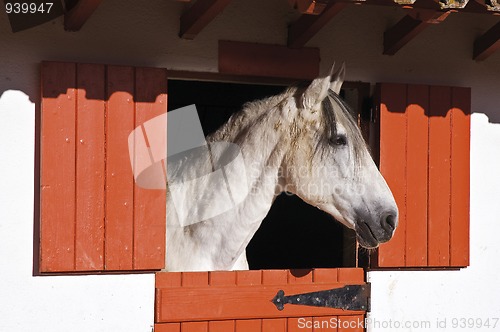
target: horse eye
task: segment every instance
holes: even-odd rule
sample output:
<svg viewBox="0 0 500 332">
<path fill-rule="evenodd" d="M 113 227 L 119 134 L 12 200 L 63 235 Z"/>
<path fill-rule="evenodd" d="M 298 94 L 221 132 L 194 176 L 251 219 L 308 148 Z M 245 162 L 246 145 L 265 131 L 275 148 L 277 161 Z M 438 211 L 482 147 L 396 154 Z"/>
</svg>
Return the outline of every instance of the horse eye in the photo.
<svg viewBox="0 0 500 332">
<path fill-rule="evenodd" d="M 332 143 L 335 145 L 339 146 L 343 146 L 347 145 L 347 140 L 345 136 L 346 135 L 337 135 L 336 137 L 332 139 Z"/>
</svg>

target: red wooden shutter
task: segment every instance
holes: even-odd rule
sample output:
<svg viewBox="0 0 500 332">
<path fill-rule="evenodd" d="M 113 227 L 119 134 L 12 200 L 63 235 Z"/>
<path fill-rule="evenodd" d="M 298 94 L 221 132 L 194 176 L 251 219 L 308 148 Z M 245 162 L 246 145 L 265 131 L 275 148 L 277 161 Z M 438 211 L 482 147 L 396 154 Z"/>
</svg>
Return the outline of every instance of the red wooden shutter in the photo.
<svg viewBox="0 0 500 332">
<path fill-rule="evenodd" d="M 40 208 L 40 272 L 122 271 L 127 270 L 154 270 L 163 268 L 165 259 L 166 190 L 143 189 L 135 184 L 129 155 L 128 137 L 133 130 L 151 118 L 166 113 L 166 70 L 160 69 L 49 62 L 42 63 L 41 143 L 40 181 L 41 187 Z"/>
<path fill-rule="evenodd" d="M 364 272 L 362 268 L 340 268 L 336 269 L 317 269 L 296 277 L 288 270 L 223 271 L 216 272 L 156 273 L 155 331 L 217 331 L 222 332 L 267 331 L 271 332 L 290 331 L 319 331 L 321 328 L 314 328 L 314 322 L 325 330 L 344 331 L 363 331 L 365 311 L 355 311 L 329 308 L 287 304 L 281 312 L 271 301 L 279 290 L 284 290 L 285 295 L 299 294 L 338 288 L 348 285 L 365 285 Z"/>
<path fill-rule="evenodd" d="M 380 246 L 376 259 L 375 266 L 382 267 L 463 267 L 469 265 L 469 197 L 470 139 L 470 112 L 471 92 L 469 88 L 398 84 L 382 84 L 378 85 L 380 108 L 380 169 L 387 181 L 395 197 L 399 210 L 399 225 L 392 240 Z"/>
</svg>

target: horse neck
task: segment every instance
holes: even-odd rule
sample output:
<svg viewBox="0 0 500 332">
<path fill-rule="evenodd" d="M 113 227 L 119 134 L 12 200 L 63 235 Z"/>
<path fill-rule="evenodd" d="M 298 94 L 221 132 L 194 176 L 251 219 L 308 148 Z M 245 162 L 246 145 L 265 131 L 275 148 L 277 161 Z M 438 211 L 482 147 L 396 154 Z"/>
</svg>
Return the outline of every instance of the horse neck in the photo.
<svg viewBox="0 0 500 332">
<path fill-rule="evenodd" d="M 246 180 L 249 191 L 248 195 L 238 207 L 236 211 L 239 224 L 248 226 L 246 236 L 242 243 L 244 249 L 268 212 L 275 198 L 279 192 L 280 170 L 284 157 L 290 145 L 289 131 L 285 129 L 286 125 L 279 107 L 270 110 L 261 105 L 260 109 L 248 111 L 254 111 L 253 117 L 248 117 L 244 114 L 239 114 L 208 139 L 210 142 L 227 141 L 234 143 L 239 147 L 244 160 Z"/>
<path fill-rule="evenodd" d="M 206 139 L 210 142 L 217 142 L 224 141 L 236 144 L 239 148 L 245 164 L 245 173 L 247 182 L 255 192 L 259 192 L 259 195 L 249 195 L 250 201 L 261 198 L 267 203 L 262 213 L 267 213 L 275 196 L 279 180 L 279 169 L 282 164 L 285 155 L 291 143 L 287 123 L 293 122 L 284 119 L 280 108 L 285 106 L 281 104 L 268 110 L 269 105 L 263 104 L 256 110 L 247 110 L 248 113 L 253 112 L 252 116 L 249 116 L 244 112 L 237 114 L 232 118 L 220 129 Z"/>
<path fill-rule="evenodd" d="M 249 191 L 244 200 L 233 209 L 216 217 L 176 230 L 167 231 L 167 244 L 171 250 L 184 252 L 183 257 L 177 257 L 180 263 L 175 263 L 174 269 L 185 270 L 220 270 L 231 269 L 234 263 L 243 252 L 268 212 L 278 192 L 277 188 L 279 181 L 279 168 L 285 155 L 290 140 L 279 110 L 258 109 L 251 117 L 244 113 L 240 113 L 212 135 L 207 138 L 208 143 L 224 141 L 236 144 L 239 148 L 244 161 L 247 188 L 240 189 Z"/>
</svg>

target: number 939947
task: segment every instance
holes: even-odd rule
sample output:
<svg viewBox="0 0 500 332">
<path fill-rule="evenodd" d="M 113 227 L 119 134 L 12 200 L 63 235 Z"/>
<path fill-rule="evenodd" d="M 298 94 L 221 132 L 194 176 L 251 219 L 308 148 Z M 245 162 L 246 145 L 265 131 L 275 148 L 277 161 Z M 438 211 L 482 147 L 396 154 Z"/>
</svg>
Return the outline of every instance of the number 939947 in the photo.
<svg viewBox="0 0 500 332">
<path fill-rule="evenodd" d="M 5 2 L 5 10 L 7 14 L 50 14 L 53 6 L 54 6 L 54 2 Z"/>
</svg>

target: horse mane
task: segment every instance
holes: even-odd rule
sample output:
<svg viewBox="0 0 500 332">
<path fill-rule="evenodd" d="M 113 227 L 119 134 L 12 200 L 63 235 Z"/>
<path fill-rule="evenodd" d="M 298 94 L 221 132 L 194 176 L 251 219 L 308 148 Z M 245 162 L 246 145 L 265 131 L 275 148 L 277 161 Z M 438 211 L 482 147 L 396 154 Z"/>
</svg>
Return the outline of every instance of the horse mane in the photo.
<svg viewBox="0 0 500 332">
<path fill-rule="evenodd" d="M 234 131 L 234 128 L 239 128 L 240 133 L 248 129 L 248 127 L 255 123 L 257 118 L 264 116 L 275 108 L 285 99 L 296 93 L 297 87 L 293 86 L 284 90 L 282 93 L 264 98 L 247 102 L 243 105 L 242 109 L 236 112 L 218 129 L 213 133 L 207 136 L 207 141 L 232 141 L 231 137 L 229 137 L 230 133 Z"/>
<path fill-rule="evenodd" d="M 356 121 L 353 117 L 350 107 L 338 94 L 330 89 L 328 95 L 321 103 L 321 117 L 319 129 L 316 134 L 318 137 L 318 143 L 313 154 L 322 156 L 326 150 L 337 147 L 333 142 L 337 136 L 337 123 L 345 128 L 350 147 L 354 157 L 353 161 L 355 165 L 361 166 L 361 163 L 368 148 Z M 275 110 L 283 101 L 292 96 L 299 98 L 303 90 L 302 85 L 298 85 L 289 87 L 279 94 L 262 99 L 248 102 L 244 104 L 241 110 L 233 114 L 228 121 L 212 134 L 207 137 L 207 141 L 213 142 L 220 141 L 234 141 L 235 137 L 231 137 L 232 134 L 240 134 L 249 130 L 255 130 L 256 128 L 252 126 L 257 122 L 259 117 L 264 121 L 267 113 Z M 271 128 L 275 125 L 272 125 L 266 128 Z M 234 128 L 240 128 L 236 132 Z M 295 119 L 288 119 L 292 122 Z"/>
</svg>

